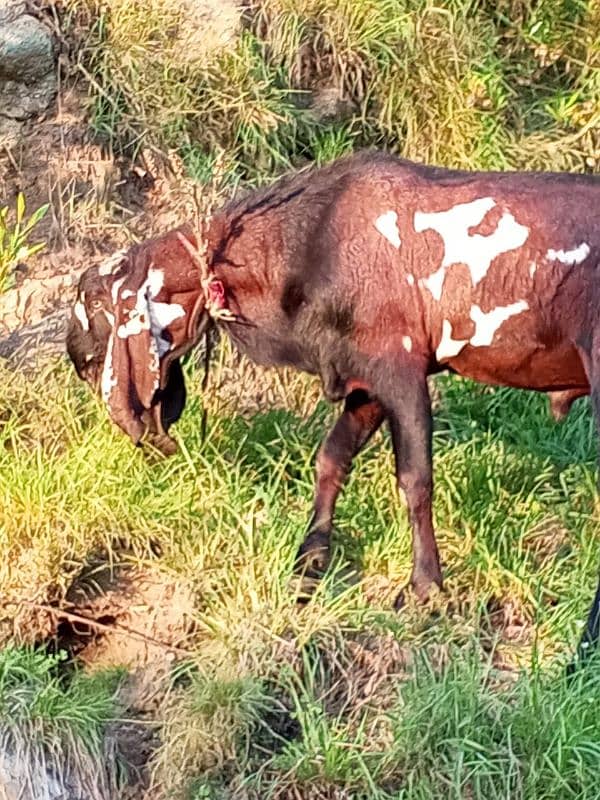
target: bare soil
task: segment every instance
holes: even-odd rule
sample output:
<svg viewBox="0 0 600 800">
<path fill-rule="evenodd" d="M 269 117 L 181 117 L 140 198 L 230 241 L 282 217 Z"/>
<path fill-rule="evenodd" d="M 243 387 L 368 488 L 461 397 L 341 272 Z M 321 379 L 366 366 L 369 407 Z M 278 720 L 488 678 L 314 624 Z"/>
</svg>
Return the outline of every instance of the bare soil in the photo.
<svg viewBox="0 0 600 800">
<path fill-rule="evenodd" d="M 58 94 L 54 107 L 43 118 L 29 124 L 24 130 L 17 145 L 0 151 L 0 203 L 14 209 L 17 193 L 24 192 L 28 214 L 49 202 L 49 211 L 36 228 L 31 241 L 45 241 L 46 247 L 40 254 L 17 266 L 14 287 L 0 296 L 0 357 L 31 361 L 35 349 L 37 358 L 62 352 L 68 302 L 72 300 L 78 279 L 82 271 L 118 248 L 178 224 L 189 216 L 193 201 L 190 184 L 184 177 L 180 161 L 174 153 L 166 155 L 151 149 L 144 150 L 135 161 L 114 154 L 106 145 L 94 138 L 89 126 L 82 88 L 73 81 Z"/>
</svg>

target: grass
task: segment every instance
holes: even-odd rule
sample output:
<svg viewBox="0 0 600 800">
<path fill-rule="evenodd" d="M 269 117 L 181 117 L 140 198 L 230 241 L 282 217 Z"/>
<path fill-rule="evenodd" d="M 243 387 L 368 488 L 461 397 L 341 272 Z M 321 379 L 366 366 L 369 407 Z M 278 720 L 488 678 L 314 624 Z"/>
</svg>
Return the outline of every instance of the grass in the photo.
<svg viewBox="0 0 600 800">
<path fill-rule="evenodd" d="M 71 0 L 71 24 L 82 40 L 79 63 L 89 88 L 92 125 L 112 146 L 134 152 L 152 142 L 184 153 L 191 175 L 208 178 L 215 159 L 224 159 L 228 181 L 262 181 L 273 173 L 310 160 L 331 159 L 357 146 L 384 146 L 409 158 L 456 167 L 501 169 L 512 168 L 598 170 L 600 166 L 598 131 L 600 120 L 600 13 L 595 0 L 544 0 L 530 5 L 509 1 L 502 4 L 454 0 L 439 4 L 424 0 L 264 0 L 250 4 L 234 36 L 236 13 L 233 3 L 218 7 L 226 22 L 206 25 L 198 41 L 188 44 L 195 27 L 185 3 L 156 0 L 141 7 L 123 1 Z"/>
<path fill-rule="evenodd" d="M 67 686 L 59 679 L 57 669 L 62 659 L 62 654 L 53 657 L 29 648 L 19 649 L 9 646 L 0 651 L 0 765 L 3 791 L 14 790 L 34 794 L 42 784 L 48 791 L 61 793 L 78 789 L 92 800 L 101 800 L 116 791 L 119 781 L 119 765 L 105 738 L 106 726 L 115 719 L 117 708 L 115 697 L 118 678 L 116 673 L 87 676 L 77 672 Z"/>
<path fill-rule="evenodd" d="M 38 605 L 61 604 L 83 568 L 102 554 L 110 563 L 148 566 L 195 589 L 195 620 L 184 646 L 193 656 L 173 666 L 169 690 L 152 720 L 160 729 L 160 747 L 152 754 L 149 799 L 230 800 L 447 800 L 597 800 L 600 672 L 595 661 L 569 684 L 563 678 L 595 589 L 598 568 L 595 428 L 586 401 L 579 401 L 564 424 L 552 423 L 544 397 L 444 378 L 436 382 L 442 396 L 435 429 L 435 516 L 447 588 L 426 610 L 409 605 L 400 616 L 391 612 L 392 599 L 410 573 L 410 533 L 406 514 L 397 501 L 388 435 L 380 435 L 359 458 L 338 508 L 334 566 L 309 605 L 300 611 L 290 590 L 293 559 L 308 520 L 316 449 L 334 415 L 307 377 L 257 371 L 222 347 L 207 396 L 201 397 L 194 364 L 187 364 L 190 392 L 186 414 L 177 427 L 181 452 L 169 461 L 133 448 L 108 422 L 105 411 L 64 363 L 51 363 L 31 377 L 0 367 L 0 664 L 0 750 L 29 765 L 29 788 L 47 781 L 47 764 L 68 783 L 80 774 L 82 795 L 97 800 L 118 796 L 120 774 L 109 730 L 122 712 L 115 698 L 115 675 L 65 673 L 64 664 L 40 649 L 55 623 Z M 193 4 L 158 0 L 142 4 L 115 0 L 68 0 L 62 17 L 88 103 L 91 130 L 111 156 L 167 151 L 183 163 L 187 178 L 229 195 L 239 183 L 261 183 L 291 166 L 326 162 L 363 146 L 385 147 L 407 157 L 453 167 L 600 170 L 600 7 L 595 0 L 541 0 L 537 3 L 407 0 L 265 0 L 249 3 L 241 23 L 234 5 L 205 3 L 212 22 L 198 24 Z M 110 223 L 108 206 L 76 204 L 71 208 L 95 219 L 94 235 Z M 210 412 L 207 438 L 201 440 L 199 420 L 204 407 Z"/>
<path fill-rule="evenodd" d="M 570 686 L 562 677 L 593 594 L 598 569 L 594 427 L 584 400 L 560 426 L 551 422 L 544 397 L 531 393 L 491 389 L 456 379 L 438 380 L 442 398 L 435 431 L 436 522 L 446 575 L 446 591 L 428 611 L 410 606 L 400 617 L 390 611 L 391 599 L 410 571 L 409 523 L 396 498 L 387 436 L 381 436 L 360 457 L 339 507 L 335 567 L 309 606 L 299 611 L 289 590 L 292 562 L 308 517 L 315 450 L 333 416 L 306 379 L 283 374 L 269 411 L 241 417 L 214 389 L 202 399 L 193 365 L 188 365 L 191 400 L 177 431 L 183 448 L 172 460 L 159 460 L 134 448 L 109 425 L 104 410 L 63 364 L 55 364 L 34 380 L 5 371 L 0 382 L 0 406 L 6 409 L 0 431 L 0 578 L 7 597 L 59 602 L 86 560 L 103 549 L 116 561 L 145 563 L 193 584 L 197 599 L 195 626 L 185 646 L 196 654 L 178 667 L 162 711 L 162 745 L 154 757 L 155 796 L 257 798 L 531 798 L 596 797 L 599 672 L 593 665 Z M 82 705 L 70 718 L 75 731 L 81 719 L 92 729 L 108 708 L 75 688 L 67 701 Z M 36 638 L 37 617 L 22 606 L 16 624 L 20 642 Z M 210 412 L 207 440 L 201 442 L 198 422 L 204 402 Z M 239 383 L 261 376 L 247 364 L 235 362 Z M 5 642 L 14 641 L 15 622 L 12 613 L 2 629 Z M 234 368 L 226 347 L 221 354 L 221 369 Z M 21 703 L 33 720 L 35 703 Z"/>
</svg>

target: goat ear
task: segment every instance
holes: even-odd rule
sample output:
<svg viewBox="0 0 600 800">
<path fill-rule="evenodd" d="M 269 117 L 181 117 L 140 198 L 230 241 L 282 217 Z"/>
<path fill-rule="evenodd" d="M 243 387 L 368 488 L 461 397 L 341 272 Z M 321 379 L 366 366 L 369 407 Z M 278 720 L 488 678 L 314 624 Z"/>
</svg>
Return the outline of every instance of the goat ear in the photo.
<svg viewBox="0 0 600 800">
<path fill-rule="evenodd" d="M 145 285 L 134 288 L 122 288 L 116 282 L 113 291 L 114 322 L 108 345 L 102 376 L 102 394 L 114 422 L 138 444 L 144 433 L 146 426 L 143 420 L 146 411 L 152 407 L 153 399 L 160 383 L 160 371 L 158 343 L 151 329 L 149 302 Z"/>
</svg>

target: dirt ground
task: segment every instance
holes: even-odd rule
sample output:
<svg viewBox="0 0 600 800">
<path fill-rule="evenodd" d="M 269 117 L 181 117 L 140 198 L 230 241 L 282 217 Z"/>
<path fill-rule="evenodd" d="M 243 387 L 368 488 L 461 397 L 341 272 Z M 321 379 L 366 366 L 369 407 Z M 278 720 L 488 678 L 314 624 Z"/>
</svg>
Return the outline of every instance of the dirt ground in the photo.
<svg viewBox="0 0 600 800">
<path fill-rule="evenodd" d="M 47 245 L 40 254 L 17 266 L 13 287 L 0 296 L 0 356 L 20 362 L 31 360 L 36 349 L 36 359 L 60 352 L 63 346 L 66 306 L 72 297 L 81 272 L 118 248 L 180 223 L 189 214 L 193 202 L 190 185 L 186 182 L 178 157 L 149 149 L 142 151 L 135 162 L 115 155 L 109 148 L 93 138 L 89 126 L 82 88 L 72 79 L 59 93 L 54 104 L 45 117 L 27 124 L 17 144 L 0 152 L 0 201 L 13 211 L 17 194 L 22 191 L 26 198 L 27 215 L 46 203 L 50 204 L 48 212 L 35 229 L 32 241 L 43 241 Z"/>
</svg>

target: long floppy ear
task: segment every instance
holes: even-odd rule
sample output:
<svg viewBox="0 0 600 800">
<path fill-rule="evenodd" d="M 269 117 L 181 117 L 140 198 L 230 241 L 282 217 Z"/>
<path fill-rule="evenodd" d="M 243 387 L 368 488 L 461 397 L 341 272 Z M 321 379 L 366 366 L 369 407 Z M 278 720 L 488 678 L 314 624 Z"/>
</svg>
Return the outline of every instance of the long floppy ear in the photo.
<svg viewBox="0 0 600 800">
<path fill-rule="evenodd" d="M 185 310 L 185 332 L 180 330 L 179 336 L 176 336 L 172 348 L 160 361 L 160 387 L 154 396 L 152 412 L 153 432 L 151 443 L 165 455 L 170 455 L 177 451 L 176 441 L 168 435 L 169 427 L 179 419 L 185 406 L 187 396 L 183 371 L 179 359 L 198 343 L 210 325 L 210 318 L 204 308 L 204 299 L 201 292 L 196 296 L 188 294 L 180 299 Z"/>
<path fill-rule="evenodd" d="M 112 288 L 114 323 L 109 340 L 101 384 L 103 397 L 108 406 L 111 419 L 138 444 L 146 428 L 142 418 L 144 411 L 151 408 L 154 396 L 160 385 L 159 344 L 156 333 L 152 328 L 152 295 L 155 288 L 145 264 L 135 263 L 135 256 L 131 259 L 135 268 L 124 278 L 115 278 Z"/>
</svg>

